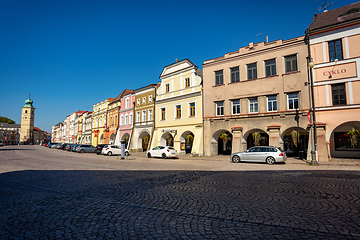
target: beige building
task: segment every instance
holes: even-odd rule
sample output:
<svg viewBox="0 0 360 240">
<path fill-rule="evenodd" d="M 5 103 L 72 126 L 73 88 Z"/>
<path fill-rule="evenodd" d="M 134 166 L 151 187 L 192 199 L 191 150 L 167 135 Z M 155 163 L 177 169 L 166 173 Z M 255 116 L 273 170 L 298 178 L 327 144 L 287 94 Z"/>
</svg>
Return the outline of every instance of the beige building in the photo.
<svg viewBox="0 0 360 240">
<path fill-rule="evenodd" d="M 203 155 L 203 126 L 202 103 L 202 71 L 187 58 L 169 65 L 164 68 L 160 76 L 161 82 L 156 94 L 155 109 L 154 115 L 155 117 L 155 128 L 151 143 L 152 148 L 159 145 L 168 146 L 172 146 L 181 154 L 190 153 L 194 155 Z"/>
<path fill-rule="evenodd" d="M 234 152 L 244 151 L 255 145 L 267 145 L 280 147 L 286 150 L 287 154 L 291 156 L 305 156 L 308 146 L 309 135 L 307 130 L 309 122 L 306 116 L 309 110 L 308 79 L 306 58 L 307 50 L 303 36 L 283 41 L 279 40 L 267 43 L 261 42 L 256 44 L 252 43 L 233 52 L 228 53 L 221 57 L 205 61 L 203 65 L 204 125 L 204 140 L 205 156 L 211 156 L 221 154 L 230 154 Z"/>
<path fill-rule="evenodd" d="M 141 152 L 146 151 L 150 148 L 151 137 L 154 130 L 154 109 L 157 84 L 152 84 L 133 91 L 135 94 L 135 102 L 134 115 L 135 113 L 134 121 L 134 125 L 132 133 L 130 147 L 130 151 L 135 152 Z"/>
<path fill-rule="evenodd" d="M 316 16 L 306 32 L 309 36 L 310 42 L 310 54 L 315 65 L 312 70 L 314 82 L 314 96 L 316 113 L 317 131 L 317 140 L 319 161 L 326 161 L 330 158 L 335 157 L 349 157 L 360 158 L 360 96 L 358 93 L 360 90 L 360 76 L 359 78 L 360 67 L 360 1 L 353 4 L 322 13 Z"/>
<path fill-rule="evenodd" d="M 30 96 L 29 95 L 29 99 L 25 101 L 25 105 L 22 108 L 21 121 L 20 138 L 20 142 L 23 143 L 27 144 L 34 143 L 34 123 L 35 109 L 33 106 L 33 102 L 30 98 Z"/>
</svg>

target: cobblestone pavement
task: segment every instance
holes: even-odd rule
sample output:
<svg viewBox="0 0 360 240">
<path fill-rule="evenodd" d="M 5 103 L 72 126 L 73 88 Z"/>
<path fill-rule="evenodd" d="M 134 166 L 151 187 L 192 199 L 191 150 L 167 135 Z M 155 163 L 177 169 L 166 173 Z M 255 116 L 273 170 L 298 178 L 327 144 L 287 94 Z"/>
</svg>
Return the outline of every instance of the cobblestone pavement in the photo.
<svg viewBox="0 0 360 240">
<path fill-rule="evenodd" d="M 213 163 L 217 169 L 228 165 L 246 168 L 267 168 L 267 170 L 228 171 L 202 170 L 135 170 L 116 159 L 90 154 L 79 154 L 44 148 L 37 146 L 9 146 L 0 149 L 0 239 L 7 239 L 360 239 L 360 171 L 319 169 L 315 171 L 302 164 L 292 164 L 279 165 L 274 168 L 264 164 L 232 164 L 228 161 L 212 160 L 201 160 L 204 168 Z M 132 160 L 135 169 L 137 163 L 165 165 L 172 160 Z M 173 161 L 180 168 L 184 168 L 181 162 L 187 162 L 187 166 L 194 163 L 190 160 L 182 159 Z M 294 165 L 296 170 L 288 169 Z"/>
</svg>

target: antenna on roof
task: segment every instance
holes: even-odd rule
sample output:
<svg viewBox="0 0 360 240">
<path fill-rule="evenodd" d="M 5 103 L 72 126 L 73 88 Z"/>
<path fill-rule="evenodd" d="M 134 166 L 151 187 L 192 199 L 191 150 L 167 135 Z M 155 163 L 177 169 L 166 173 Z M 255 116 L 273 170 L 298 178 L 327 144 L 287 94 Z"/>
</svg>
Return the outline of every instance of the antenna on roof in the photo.
<svg viewBox="0 0 360 240">
<path fill-rule="evenodd" d="M 260 33 L 255 36 L 257 36 L 261 35 L 261 42 L 263 42 L 263 38 L 262 25 L 261 27 L 261 32 Z"/>
<path fill-rule="evenodd" d="M 321 11 L 323 8 L 324 11 L 322 12 L 327 12 L 327 10 L 328 12 L 327 7 L 331 7 L 333 3 L 333 2 L 327 4 L 326 1 L 327 0 L 324 0 L 324 4 L 316 10 L 319 11 Z M 319 1 L 321 0 L 317 0 Z"/>
</svg>

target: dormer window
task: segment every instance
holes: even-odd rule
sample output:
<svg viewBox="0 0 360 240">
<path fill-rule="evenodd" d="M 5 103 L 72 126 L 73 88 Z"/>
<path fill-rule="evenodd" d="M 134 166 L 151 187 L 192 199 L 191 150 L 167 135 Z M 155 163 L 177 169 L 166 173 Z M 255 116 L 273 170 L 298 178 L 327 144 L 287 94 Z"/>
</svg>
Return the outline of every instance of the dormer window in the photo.
<svg viewBox="0 0 360 240">
<path fill-rule="evenodd" d="M 345 13 L 339 16 L 340 17 L 346 16 L 349 15 L 360 12 L 360 9 L 358 8 L 354 8 L 356 9 L 351 9 L 349 10 Z"/>
</svg>

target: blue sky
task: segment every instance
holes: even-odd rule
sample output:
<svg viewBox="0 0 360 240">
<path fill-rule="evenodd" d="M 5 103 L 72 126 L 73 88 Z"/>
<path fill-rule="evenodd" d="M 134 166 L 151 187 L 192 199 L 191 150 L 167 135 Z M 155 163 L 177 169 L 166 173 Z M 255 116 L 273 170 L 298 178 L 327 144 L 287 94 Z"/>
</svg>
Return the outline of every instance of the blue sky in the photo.
<svg viewBox="0 0 360 240">
<path fill-rule="evenodd" d="M 0 116 L 4 116 L 20 123 L 21 109 L 30 92 L 35 108 L 35 126 L 51 133 L 51 126 L 63 120 L 71 113 L 80 110 L 92 110 L 92 105 L 110 97 L 115 97 L 124 89 L 137 89 L 152 83 L 157 83 L 163 67 L 181 59 L 188 58 L 201 69 L 205 60 L 214 58 L 236 50 L 252 42 L 261 42 L 261 27 L 264 36 L 269 35 L 269 41 L 280 39 L 288 39 L 302 35 L 311 22 L 314 14 L 324 2 L 316 0 L 292 1 L 241 1 L 229 0 L 215 1 L 211 0 L 203 1 L 190 0 L 176 1 L 158 1 L 66 0 L 0 0 L 0 77 L 1 89 Z M 334 0 L 329 10 L 350 4 L 357 1 Z"/>
</svg>

